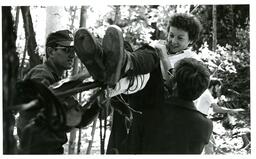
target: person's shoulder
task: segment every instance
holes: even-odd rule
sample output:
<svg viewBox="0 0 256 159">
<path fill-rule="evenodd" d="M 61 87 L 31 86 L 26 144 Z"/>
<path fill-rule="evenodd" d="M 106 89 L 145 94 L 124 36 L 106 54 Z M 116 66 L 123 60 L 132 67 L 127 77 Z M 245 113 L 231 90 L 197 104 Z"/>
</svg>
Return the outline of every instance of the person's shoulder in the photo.
<svg viewBox="0 0 256 159">
<path fill-rule="evenodd" d="M 31 69 L 25 77 L 25 79 L 36 79 L 36 80 L 52 78 L 51 72 L 50 72 L 45 64 L 40 64 L 36 66 Z"/>
<path fill-rule="evenodd" d="M 40 64 L 32 68 L 30 72 L 33 72 L 33 74 L 48 74 L 50 72 L 45 64 Z"/>
<path fill-rule="evenodd" d="M 191 49 L 185 49 L 187 50 L 183 50 L 183 54 L 188 58 L 193 58 L 197 60 L 201 61 L 200 57 L 199 56 L 196 52 Z"/>
<path fill-rule="evenodd" d="M 194 101 L 189 101 L 181 99 L 182 98 L 174 97 L 170 97 L 166 99 L 165 98 L 164 104 L 165 106 L 163 107 L 167 110 L 168 109 L 176 109 L 176 111 L 186 112 L 189 111 L 189 113 L 193 113 L 192 114 L 197 112 L 197 110 L 193 102 Z"/>
<path fill-rule="evenodd" d="M 202 98 L 200 99 L 205 98 L 211 98 L 212 96 L 210 91 L 208 90 L 210 89 L 206 89 L 200 96 L 199 98 Z"/>
<path fill-rule="evenodd" d="M 43 63 L 41 64 L 39 64 L 35 66 L 32 68 L 31 67 L 31 71 L 43 70 L 47 70 L 47 66 Z"/>
<path fill-rule="evenodd" d="M 208 116 L 203 113 L 199 111 L 196 112 L 197 115 L 196 115 L 200 123 L 210 126 L 212 125 L 212 121 L 207 117 Z"/>
</svg>

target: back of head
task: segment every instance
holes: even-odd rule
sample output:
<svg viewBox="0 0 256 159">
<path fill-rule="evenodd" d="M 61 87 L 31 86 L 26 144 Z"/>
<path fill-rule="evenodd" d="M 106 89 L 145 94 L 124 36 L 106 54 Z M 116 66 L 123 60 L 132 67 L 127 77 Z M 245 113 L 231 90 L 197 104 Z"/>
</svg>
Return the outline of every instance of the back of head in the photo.
<svg viewBox="0 0 256 159">
<path fill-rule="evenodd" d="M 196 42 L 199 38 L 200 35 L 202 31 L 202 25 L 198 18 L 191 14 L 185 13 L 175 13 L 169 20 L 168 26 L 167 29 L 168 33 L 170 29 L 170 27 L 175 27 L 177 28 L 185 31 L 188 32 L 189 38 L 190 41 Z"/>
<path fill-rule="evenodd" d="M 185 100 L 189 100 L 189 101 L 197 99 L 207 88 L 209 84 L 210 76 L 210 74 L 207 68 L 202 62 L 192 58 L 185 58 L 176 63 L 174 70 L 174 74 L 175 80 L 177 84 L 177 92 L 179 97 Z"/>
</svg>

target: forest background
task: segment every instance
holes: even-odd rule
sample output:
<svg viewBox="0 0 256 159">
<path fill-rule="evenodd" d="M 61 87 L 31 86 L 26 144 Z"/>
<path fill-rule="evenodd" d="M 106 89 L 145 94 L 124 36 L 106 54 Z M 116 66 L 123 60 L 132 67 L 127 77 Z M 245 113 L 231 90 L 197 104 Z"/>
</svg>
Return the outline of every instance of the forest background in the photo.
<svg viewBox="0 0 256 159">
<path fill-rule="evenodd" d="M 15 37 L 15 52 L 12 54 L 6 54 L 3 50 L 3 84 L 3 91 L 4 107 L 12 104 L 13 83 L 23 78 L 24 74 L 29 71 L 32 67 L 44 61 L 45 57 L 44 47 L 46 36 L 51 32 L 60 29 L 69 29 L 74 32 L 80 27 L 85 27 L 91 31 L 99 40 L 101 40 L 108 25 L 115 24 L 121 27 L 124 33 L 124 37 L 132 46 L 134 50 L 145 43 L 160 39 L 165 39 L 165 33 L 168 17 L 177 12 L 189 12 L 199 17 L 204 27 L 202 37 L 193 48 L 207 65 L 214 77 L 220 78 L 223 82 L 222 95 L 219 104 L 224 107 L 233 108 L 242 108 L 247 111 L 235 115 L 219 114 L 215 114 L 213 119 L 215 132 L 214 136 L 216 140 L 216 154 L 251 154 L 251 126 L 250 83 L 250 6 L 248 5 L 110 5 L 106 6 L 67 6 L 63 7 L 57 6 L 13 6 L 10 8 Z M 69 141 L 65 146 L 65 154 L 99 154 L 100 145 L 99 138 L 99 124 L 97 119 L 90 125 L 82 129 L 74 129 L 69 134 Z M 84 67 L 76 57 L 73 68 L 65 73 L 65 77 L 81 72 Z M 86 101 L 90 95 L 90 92 L 85 92 L 79 95 L 81 102 Z M 109 134 L 111 122 L 111 117 L 108 117 L 108 134 Z M 2 16 L 7 16 L 6 14 L 2 8 Z M 12 134 L 17 138 L 15 128 Z M 5 62 L 9 61 L 9 65 Z M 16 118 L 18 114 L 14 114 Z M 105 143 L 107 146 L 107 139 Z"/>
</svg>

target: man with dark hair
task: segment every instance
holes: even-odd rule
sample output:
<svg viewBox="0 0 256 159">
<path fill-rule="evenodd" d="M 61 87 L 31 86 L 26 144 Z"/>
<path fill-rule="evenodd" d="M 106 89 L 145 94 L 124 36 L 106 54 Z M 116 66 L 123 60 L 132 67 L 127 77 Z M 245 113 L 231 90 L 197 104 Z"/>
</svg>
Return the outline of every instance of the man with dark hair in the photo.
<svg viewBox="0 0 256 159">
<path fill-rule="evenodd" d="M 199 97 L 205 89 L 207 89 L 209 82 L 209 73 L 206 67 L 200 62 L 192 58 L 184 58 L 175 65 L 174 72 L 174 81 L 175 85 L 174 90 L 174 96 L 167 99 L 165 102 L 159 103 L 159 106 L 151 109 L 145 109 L 143 112 L 143 116 L 139 116 L 135 122 L 134 120 L 129 137 L 129 141 L 127 150 L 129 153 L 144 154 L 200 154 L 204 147 L 204 145 L 208 143 L 212 130 L 212 122 L 196 109 L 193 100 Z"/>
<path fill-rule="evenodd" d="M 212 78 L 210 81 L 207 91 L 206 89 L 203 94 L 199 98 L 194 101 L 198 110 L 207 116 L 208 114 L 209 116 L 209 109 L 212 109 L 213 112 L 218 113 L 227 113 L 232 114 L 240 112 L 241 111 L 245 111 L 242 109 L 231 109 L 223 107 L 218 106 L 216 98 L 217 99 L 221 94 L 221 90 L 222 84 L 221 80 L 216 78 Z"/>
<path fill-rule="evenodd" d="M 197 109 L 206 116 L 208 117 L 212 115 L 214 114 L 212 113 L 222 113 L 235 114 L 243 111 L 245 110 L 240 108 L 236 109 L 232 109 L 224 107 L 222 107 L 217 104 L 218 102 L 218 96 L 219 98 L 221 94 L 220 90 L 221 92 L 222 83 L 220 79 L 216 78 L 211 78 L 210 81 L 210 83 L 208 87 L 200 97 L 194 101 L 195 104 Z M 215 153 L 214 150 L 215 141 L 213 136 L 211 136 L 209 143 L 205 146 L 204 151 L 205 154 L 213 154 Z"/>
<path fill-rule="evenodd" d="M 208 89 L 209 89 L 213 90 L 211 92 L 213 97 L 216 98 L 220 96 L 222 84 L 221 80 L 217 78 L 212 78 L 210 81 L 210 83 Z"/>
<path fill-rule="evenodd" d="M 56 82 L 60 80 L 62 75 L 65 70 L 71 69 L 75 55 L 73 37 L 72 33 L 68 30 L 62 30 L 50 34 L 47 38 L 46 43 L 46 62 L 43 64 L 38 65 L 31 69 L 24 79 L 34 79 L 39 81 L 43 83 L 47 86 Z"/>
<path fill-rule="evenodd" d="M 53 111 L 46 111 L 48 107 L 54 107 L 54 103 L 50 103 L 55 97 L 50 95 L 52 93 L 45 91 L 49 96 L 47 99 L 42 99 L 42 96 L 36 96 L 36 94 L 31 93 L 31 91 L 36 92 L 42 92 L 42 90 L 34 90 L 33 89 L 27 93 L 29 94 L 23 94 L 24 98 L 17 98 L 24 102 L 28 102 L 28 99 L 38 98 L 40 100 L 35 107 L 31 109 L 20 111 L 17 126 L 18 133 L 20 144 L 20 153 L 25 154 L 63 154 L 63 144 L 67 143 L 67 138 L 66 133 L 67 129 L 63 127 L 56 130 L 52 128 L 52 123 L 46 122 L 46 120 L 50 121 L 52 119 L 46 119 L 52 114 L 56 113 L 59 115 L 67 115 L 65 114 L 58 114 L 59 112 L 54 112 L 54 109 L 55 108 L 49 108 Z M 59 81 L 64 71 L 70 69 L 73 64 L 73 60 L 75 56 L 74 41 L 72 33 L 68 30 L 60 30 L 49 34 L 46 41 L 46 55 L 47 59 L 45 63 L 38 65 L 31 69 L 25 77 L 24 81 L 30 80 L 31 82 L 29 87 L 33 87 L 32 83 L 33 84 L 39 83 L 38 86 L 43 85 L 37 88 L 43 88 L 47 89 L 50 85 L 55 83 Z M 92 107 L 90 111 L 85 111 L 82 116 L 78 111 L 77 117 L 67 119 L 67 123 L 68 122 L 77 122 L 76 126 L 86 126 L 96 115 L 98 111 L 98 107 Z M 66 106 L 68 112 L 70 110 L 74 107 L 78 109 L 81 107 L 76 100 L 72 97 L 67 97 L 61 101 L 60 100 L 61 104 Z M 42 114 L 43 111 L 48 114 Z M 68 121 L 69 119 L 73 121 Z"/>
<path fill-rule="evenodd" d="M 191 101 L 197 99 L 207 88 L 209 84 L 209 72 L 207 68 L 200 62 L 192 58 L 185 58 L 176 63 L 176 64 L 174 72 L 174 80 L 176 81 L 177 85 L 177 96 L 185 100 Z"/>
</svg>

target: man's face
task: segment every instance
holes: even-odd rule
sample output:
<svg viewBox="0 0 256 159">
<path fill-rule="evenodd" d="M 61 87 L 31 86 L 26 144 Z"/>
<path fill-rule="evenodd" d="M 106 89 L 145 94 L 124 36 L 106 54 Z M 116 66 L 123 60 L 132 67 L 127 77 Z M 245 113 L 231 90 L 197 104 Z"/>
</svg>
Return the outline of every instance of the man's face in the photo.
<svg viewBox="0 0 256 159">
<path fill-rule="evenodd" d="M 66 47 L 62 46 L 58 46 L 54 48 L 53 58 L 55 63 L 56 67 L 61 67 L 61 69 L 66 70 L 71 68 L 73 64 L 73 60 L 75 56 L 75 54 L 74 47 Z"/>
<path fill-rule="evenodd" d="M 216 85 L 213 87 L 212 94 L 215 99 L 216 98 L 221 96 L 221 85 Z"/>
<path fill-rule="evenodd" d="M 171 26 L 169 32 L 168 31 L 167 44 L 167 49 L 169 53 L 176 53 L 183 50 L 187 48 L 189 44 L 192 44 L 192 41 L 189 40 L 189 37 L 188 32 Z"/>
</svg>

